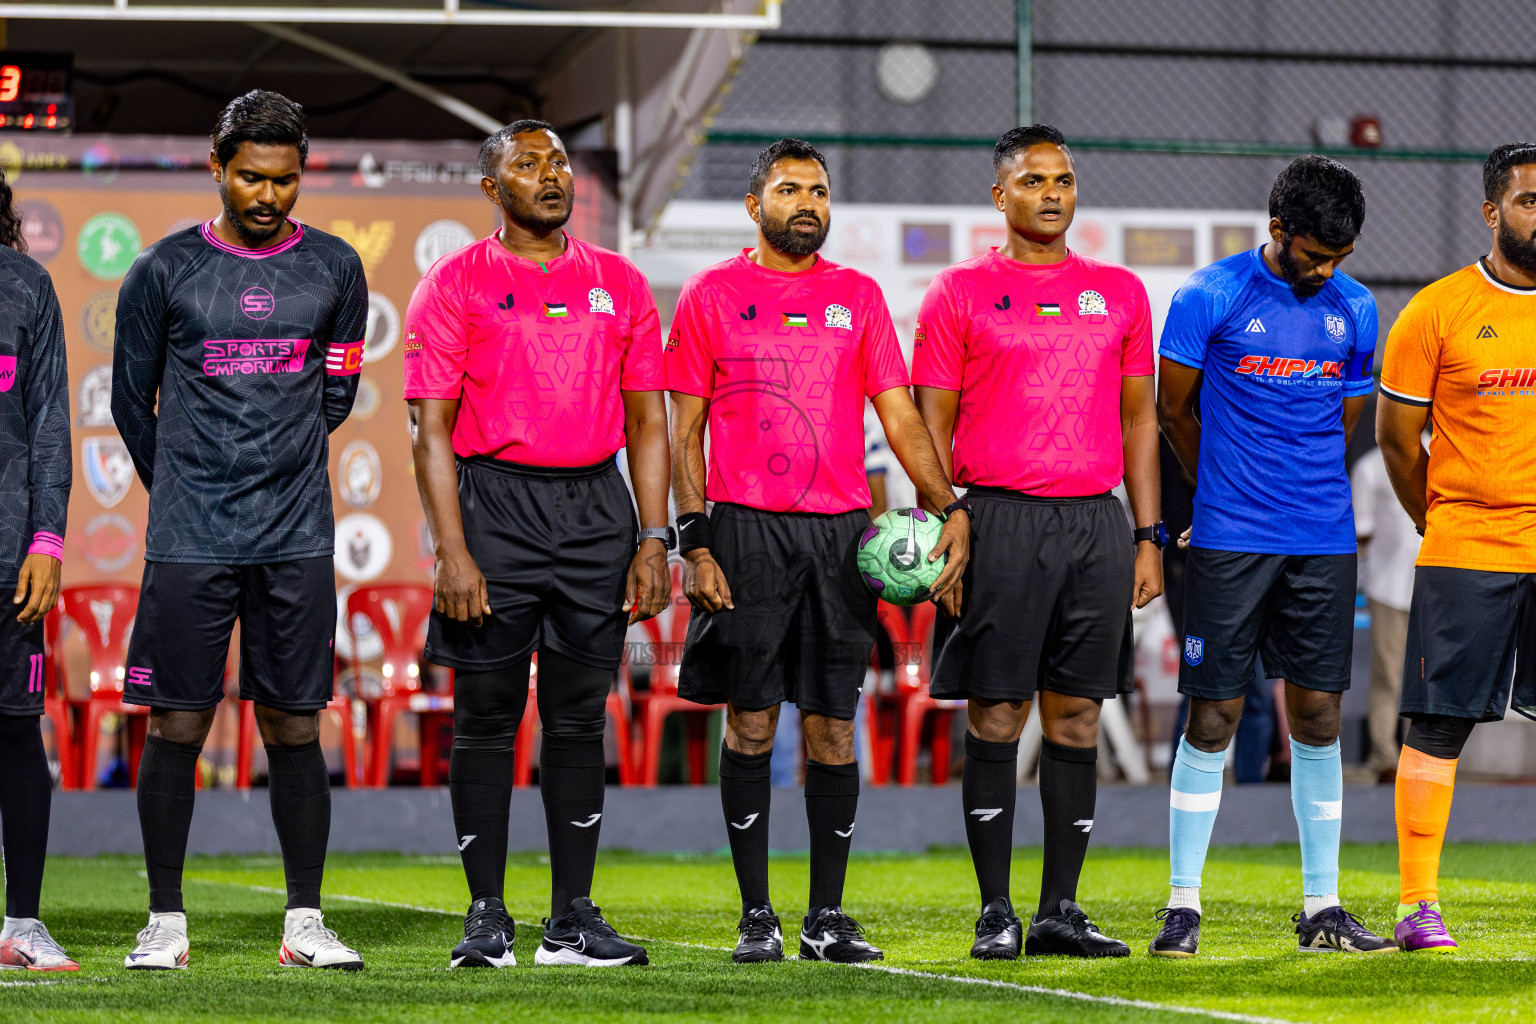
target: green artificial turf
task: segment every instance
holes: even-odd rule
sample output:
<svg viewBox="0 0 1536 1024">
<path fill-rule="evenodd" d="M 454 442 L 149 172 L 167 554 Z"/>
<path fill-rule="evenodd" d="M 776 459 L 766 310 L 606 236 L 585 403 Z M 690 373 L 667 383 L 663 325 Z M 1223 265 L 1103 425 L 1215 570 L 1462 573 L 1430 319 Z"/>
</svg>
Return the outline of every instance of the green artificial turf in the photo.
<svg viewBox="0 0 1536 1024">
<path fill-rule="evenodd" d="M 603 854 L 594 895 L 620 933 L 648 940 L 652 966 L 603 970 L 531 967 L 547 897 L 548 869 L 539 857 L 514 857 L 507 870 L 507 903 L 520 924 L 514 969 L 446 971 L 467 899 L 457 859 L 333 855 L 326 877 L 327 923 L 367 958 L 361 974 L 278 968 L 282 896 L 282 871 L 275 858 L 198 858 L 188 864 L 186 894 L 192 941 L 191 968 L 181 972 L 126 972 L 120 964 L 145 916 L 146 886 L 136 859 L 50 860 L 44 895 L 44 920 L 83 966 L 77 975 L 0 974 L 0 1021 L 557 1021 L 881 1022 L 1068 1021 L 1076 1023 L 1222 1020 L 1189 1009 L 1293 1021 L 1507 1021 L 1536 1019 L 1536 885 L 1529 881 L 1536 847 L 1464 844 L 1446 847 L 1441 894 L 1449 927 L 1463 947 L 1460 954 L 1298 955 L 1289 917 L 1300 908 L 1299 860 L 1295 848 L 1214 849 L 1206 870 L 1201 955 L 1192 961 L 1165 961 L 1145 954 L 1166 889 L 1165 851 L 1092 850 L 1079 895 L 1098 926 L 1132 945 L 1131 958 L 1088 962 L 1055 958 L 981 964 L 966 957 L 977 907 L 973 875 L 965 852 L 854 856 L 845 905 L 887 954 L 885 965 L 917 974 L 799 962 L 737 966 L 728 961 L 737 913 L 729 858 Z M 1348 844 L 1342 854 L 1344 905 L 1377 931 L 1389 930 L 1397 892 L 1394 848 Z M 772 860 L 773 893 L 791 939 L 804 908 L 807 862 L 787 855 Z M 1020 915 L 1029 914 L 1039 873 L 1039 851 L 1021 850 L 1013 863 Z M 1067 992 L 1155 1005 L 1151 1007 L 1072 998 Z"/>
</svg>

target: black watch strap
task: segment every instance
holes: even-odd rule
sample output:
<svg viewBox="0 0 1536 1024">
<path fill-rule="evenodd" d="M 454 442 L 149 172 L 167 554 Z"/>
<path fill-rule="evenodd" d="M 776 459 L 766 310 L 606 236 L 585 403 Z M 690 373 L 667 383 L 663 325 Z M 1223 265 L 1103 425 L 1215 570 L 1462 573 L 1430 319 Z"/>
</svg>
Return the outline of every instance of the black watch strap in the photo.
<svg viewBox="0 0 1536 1024">
<path fill-rule="evenodd" d="M 643 528 L 639 531 L 638 540 L 643 541 L 649 539 L 658 539 L 662 541 L 666 550 L 671 551 L 677 547 L 677 539 L 676 532 L 672 526 L 658 527 Z"/>
<path fill-rule="evenodd" d="M 965 497 L 961 497 L 943 509 L 943 514 L 946 518 L 955 511 L 962 511 L 966 512 L 968 516 L 972 514 L 972 508 L 969 502 Z"/>
<path fill-rule="evenodd" d="M 1159 548 L 1165 547 L 1168 540 L 1167 530 L 1164 522 L 1160 521 L 1149 526 L 1137 529 L 1133 533 L 1133 538 L 1136 542 L 1151 541 Z"/>
</svg>

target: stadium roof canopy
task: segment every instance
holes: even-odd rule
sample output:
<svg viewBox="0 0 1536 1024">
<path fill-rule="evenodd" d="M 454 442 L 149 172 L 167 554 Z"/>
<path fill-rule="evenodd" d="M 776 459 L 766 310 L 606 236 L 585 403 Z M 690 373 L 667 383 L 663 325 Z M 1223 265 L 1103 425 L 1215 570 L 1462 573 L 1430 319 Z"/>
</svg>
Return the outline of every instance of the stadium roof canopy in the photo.
<svg viewBox="0 0 1536 1024">
<path fill-rule="evenodd" d="M 615 149 L 627 197 L 620 222 L 643 226 L 658 215 L 702 138 L 701 130 L 756 33 L 778 27 L 780 0 L 366 0 L 148 3 L 141 0 L 58 0 L 35 3 L 0 2 L 0 46 L 9 51 L 72 52 L 76 71 L 76 121 L 79 131 L 164 135 L 204 135 L 227 100 L 250 88 L 276 89 L 305 105 L 316 137 L 392 139 L 478 138 L 517 117 L 541 116 L 560 128 L 571 145 Z"/>
</svg>

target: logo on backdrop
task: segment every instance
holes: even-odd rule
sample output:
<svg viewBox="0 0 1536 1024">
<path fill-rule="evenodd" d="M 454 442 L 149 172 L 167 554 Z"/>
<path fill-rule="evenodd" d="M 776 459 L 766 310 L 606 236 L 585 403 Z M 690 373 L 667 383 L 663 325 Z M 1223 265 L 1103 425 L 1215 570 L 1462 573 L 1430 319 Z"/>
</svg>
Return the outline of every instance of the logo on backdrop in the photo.
<svg viewBox="0 0 1536 1024">
<path fill-rule="evenodd" d="M 415 263 L 419 273 L 424 275 L 439 258 L 474 242 L 476 238 L 473 232 L 460 222 L 448 218 L 430 223 L 422 230 L 415 241 L 413 253 Z"/>
<path fill-rule="evenodd" d="M 365 228 L 359 228 L 352 219 L 337 219 L 330 222 L 329 231 L 351 245 L 360 258 L 365 274 L 371 274 L 389 253 L 395 234 L 395 223 L 391 221 L 370 221 Z"/>
<path fill-rule="evenodd" d="M 1187 663 L 1192 666 L 1198 666 L 1203 660 L 1203 639 L 1187 635 L 1185 639 L 1184 652 L 1184 657 Z"/>
<path fill-rule="evenodd" d="M 130 489 L 135 471 L 126 445 L 117 437 L 89 437 L 82 440 L 81 451 L 87 486 L 91 494 L 102 507 L 109 509 L 120 503 Z"/>
<path fill-rule="evenodd" d="M 114 425 L 110 408 L 111 364 L 104 364 L 92 368 L 83 377 L 77 391 L 76 402 L 78 413 L 76 424 L 82 427 L 110 427 Z"/>
<path fill-rule="evenodd" d="M 366 508 L 376 500 L 381 490 L 382 474 L 381 462 L 376 450 L 368 441 L 359 439 L 347 444 L 340 455 L 338 468 L 339 490 L 344 500 L 350 505 L 360 508 Z"/>
<path fill-rule="evenodd" d="M 27 254 L 45 266 L 64 248 L 65 236 L 62 218 L 55 207 L 45 201 L 37 199 L 29 199 L 19 204 L 22 220 L 22 231 L 28 247 Z"/>
<path fill-rule="evenodd" d="M 350 415 L 350 419 L 357 421 L 365 421 L 372 418 L 379 410 L 381 403 L 381 393 L 377 384 L 366 376 L 360 376 L 358 389 Z"/>
<path fill-rule="evenodd" d="M 107 512 L 97 515 L 86 524 L 80 544 L 85 560 L 95 571 L 107 573 L 116 572 L 125 568 L 137 558 L 140 550 L 138 527 L 120 514 Z"/>
<path fill-rule="evenodd" d="M 364 364 L 375 362 L 393 350 L 399 338 L 401 321 L 397 308 L 389 299 L 377 292 L 369 292 L 367 320 L 365 331 Z"/>
<path fill-rule="evenodd" d="M 82 228 L 77 243 L 77 254 L 82 265 L 90 275 L 102 280 L 113 280 L 123 277 L 142 248 L 140 234 L 135 224 L 125 216 L 114 212 L 105 212 L 92 217 Z"/>
<path fill-rule="evenodd" d="M 117 295 L 115 291 L 102 291 L 91 296 L 84 304 L 81 315 L 82 332 L 87 342 L 95 349 L 106 354 L 111 354 L 113 350 L 115 327 L 115 311 Z"/>
<path fill-rule="evenodd" d="M 338 573 L 346 579 L 355 582 L 363 582 L 377 578 L 388 566 L 392 557 L 392 540 L 388 530 L 380 520 L 368 513 L 354 513 L 340 519 L 336 525 L 334 562 Z"/>
</svg>

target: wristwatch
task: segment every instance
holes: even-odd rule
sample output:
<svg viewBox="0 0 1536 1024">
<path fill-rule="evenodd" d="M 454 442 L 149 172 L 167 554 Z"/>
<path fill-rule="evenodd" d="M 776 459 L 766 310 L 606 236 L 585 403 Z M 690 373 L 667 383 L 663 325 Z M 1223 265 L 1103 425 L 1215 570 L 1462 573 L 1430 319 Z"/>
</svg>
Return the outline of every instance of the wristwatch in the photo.
<svg viewBox="0 0 1536 1024">
<path fill-rule="evenodd" d="M 955 511 L 965 511 L 969 517 L 972 513 L 972 508 L 966 497 L 962 497 L 943 508 L 943 514 L 946 518 Z"/>
<path fill-rule="evenodd" d="M 677 547 L 677 535 L 673 526 L 644 528 L 639 531 L 638 541 L 643 541 L 649 539 L 658 539 L 662 541 L 666 550 L 671 551 Z"/>
<path fill-rule="evenodd" d="M 1160 521 L 1149 526 L 1138 529 L 1133 532 L 1133 538 L 1136 542 L 1151 541 L 1160 549 L 1166 546 L 1168 539 L 1167 529 L 1164 522 Z"/>
</svg>

